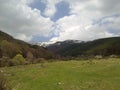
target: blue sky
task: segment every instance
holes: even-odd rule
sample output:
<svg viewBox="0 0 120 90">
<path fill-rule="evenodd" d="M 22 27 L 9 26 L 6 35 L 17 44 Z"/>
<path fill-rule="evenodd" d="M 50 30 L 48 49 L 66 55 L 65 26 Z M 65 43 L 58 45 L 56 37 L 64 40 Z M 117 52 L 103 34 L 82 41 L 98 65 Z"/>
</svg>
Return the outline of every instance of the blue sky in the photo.
<svg viewBox="0 0 120 90">
<path fill-rule="evenodd" d="M 55 5 L 57 11 L 55 13 L 51 18 L 51 20 L 55 22 L 56 21 L 61 18 L 65 16 L 69 16 L 70 9 L 69 8 L 69 3 L 65 2 L 66 1 L 62 1 L 58 3 Z M 44 14 L 44 9 L 45 11 L 46 4 L 41 1 L 37 1 L 33 3 L 32 2 L 29 6 L 33 9 L 36 8 L 40 10 L 41 11 L 41 15 L 45 17 L 46 17 Z"/>
<path fill-rule="evenodd" d="M 55 5 L 57 11 L 55 13 L 51 18 L 51 20 L 55 22 L 56 21 L 61 18 L 65 16 L 69 16 L 70 9 L 69 8 L 69 3 L 65 2 L 66 1 L 62 1 L 58 3 Z M 44 14 L 44 9 L 45 11 L 46 4 L 41 1 L 35 1 L 35 2 L 30 4 L 29 6 L 33 9 L 36 8 L 40 10 L 41 11 L 41 15 L 45 17 L 46 17 Z"/>
<path fill-rule="evenodd" d="M 50 19 L 54 22 L 55 22 L 61 18 L 65 16 L 69 16 L 70 9 L 69 8 L 69 3 L 65 2 L 66 1 L 62 1 L 58 3 L 55 5 L 57 11 L 55 13 Z M 44 9 L 45 11 L 46 4 L 41 1 L 36 1 L 32 3 L 29 5 L 32 9 L 36 9 L 35 8 L 41 11 L 41 15 L 44 17 L 46 17 L 44 14 Z M 38 36 L 34 36 L 31 41 L 33 41 L 40 42 L 38 41 L 43 42 L 49 41 L 52 37 L 56 36 L 54 35 L 46 37 Z"/>
<path fill-rule="evenodd" d="M 44 15 L 43 12 L 44 12 L 46 5 L 46 4 L 38 0 L 34 2 L 29 5 L 33 10 L 35 8 L 41 11 L 41 15 L 45 16 Z"/>
<path fill-rule="evenodd" d="M 23 40 L 28 42 L 32 41 L 36 42 L 57 41 L 61 41 L 70 39 L 87 41 L 97 39 L 99 38 L 112 37 L 120 36 L 120 9 L 119 11 L 120 5 L 120 1 L 118 0 L 13 0 L 5 1 L 7 0 L 1 1 L 0 2 L 0 29 L 7 33 L 11 35 L 15 38 Z"/>
<path fill-rule="evenodd" d="M 52 18 L 53 21 L 56 21 L 61 18 L 65 16 L 69 16 L 70 9 L 69 8 L 69 4 L 63 1 L 61 2 L 60 2 L 57 4 L 56 5 L 57 12 L 55 14 Z"/>
</svg>

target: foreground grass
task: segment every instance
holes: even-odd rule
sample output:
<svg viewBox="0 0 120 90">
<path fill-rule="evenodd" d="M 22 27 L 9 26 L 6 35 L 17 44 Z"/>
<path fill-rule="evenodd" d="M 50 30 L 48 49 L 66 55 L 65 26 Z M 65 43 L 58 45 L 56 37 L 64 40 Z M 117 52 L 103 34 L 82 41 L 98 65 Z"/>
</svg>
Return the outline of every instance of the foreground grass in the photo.
<svg viewBox="0 0 120 90">
<path fill-rule="evenodd" d="M 120 59 L 110 59 L 108 60 L 92 60 L 92 62 L 90 61 L 61 61 L 57 62 L 45 63 L 44 67 L 42 68 L 40 64 L 38 64 L 22 66 L 9 67 L 1 68 L 2 71 L 4 71 L 5 75 L 9 81 L 10 84 L 13 88 L 13 90 L 120 90 Z"/>
</svg>

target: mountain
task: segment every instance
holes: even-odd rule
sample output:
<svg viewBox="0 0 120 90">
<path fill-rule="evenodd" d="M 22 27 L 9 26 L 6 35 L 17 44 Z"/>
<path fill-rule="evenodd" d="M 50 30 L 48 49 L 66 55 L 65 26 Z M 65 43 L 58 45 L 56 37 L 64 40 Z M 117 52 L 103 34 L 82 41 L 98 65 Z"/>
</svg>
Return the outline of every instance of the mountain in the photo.
<svg viewBox="0 0 120 90">
<path fill-rule="evenodd" d="M 112 37 L 110 38 L 106 38 L 90 41 L 86 42 L 82 41 L 77 41 L 79 42 L 75 43 L 76 41 L 74 40 L 59 42 L 56 43 L 48 46 L 47 48 L 55 53 L 56 53 L 62 56 L 70 56 L 74 57 L 82 55 L 105 55 L 103 56 L 114 55 L 112 54 L 116 55 L 120 55 L 120 37 Z"/>
<path fill-rule="evenodd" d="M 64 41 L 56 41 L 58 42 L 54 41 L 44 42 L 38 42 L 33 44 L 38 45 L 44 47 L 48 47 L 52 45 L 56 45 L 54 44 L 58 45 L 62 43 L 68 43 L 66 44 L 75 43 L 80 43 L 82 41 L 78 40 L 68 40 Z"/>
<path fill-rule="evenodd" d="M 68 47 L 75 44 L 81 43 L 83 41 L 75 40 L 68 40 L 64 41 L 59 41 L 55 43 L 51 44 L 50 44 L 45 48 L 47 48 L 51 51 L 55 53 L 59 54 L 63 53 L 62 52 L 63 51 Z M 61 52 L 61 53 L 60 53 L 60 52 Z"/>
<path fill-rule="evenodd" d="M 17 54 L 21 54 L 26 58 L 29 52 L 30 53 L 32 54 L 34 58 L 43 58 L 47 59 L 54 58 L 54 54 L 45 48 L 43 47 L 41 47 L 37 45 L 33 45 L 17 39 L 15 39 L 11 36 L 10 35 L 5 33 L 1 31 L 0 32 L 0 57 L 5 56 L 11 58 L 12 58 Z"/>
<path fill-rule="evenodd" d="M 55 43 L 54 41 L 51 41 L 47 42 L 38 42 L 33 44 L 38 45 L 44 47 L 49 47 L 47 46 L 51 45 Z"/>
<path fill-rule="evenodd" d="M 47 42 L 37 43 L 37 45 L 33 45 L 17 39 L 15 39 L 11 36 L 8 34 L 1 31 L 0 32 L 0 57 L 6 56 L 7 57 L 12 58 L 17 54 L 21 54 L 26 58 L 28 54 L 32 54 L 34 58 L 44 58 L 46 59 L 57 58 L 57 54 L 59 56 L 65 57 L 69 56 L 76 57 L 82 55 L 101 55 L 105 56 L 114 55 L 120 55 L 120 37 L 116 37 L 106 38 L 90 41 L 86 42 L 77 40 L 70 40 L 55 42 Z M 38 46 L 39 45 L 41 46 Z"/>
</svg>

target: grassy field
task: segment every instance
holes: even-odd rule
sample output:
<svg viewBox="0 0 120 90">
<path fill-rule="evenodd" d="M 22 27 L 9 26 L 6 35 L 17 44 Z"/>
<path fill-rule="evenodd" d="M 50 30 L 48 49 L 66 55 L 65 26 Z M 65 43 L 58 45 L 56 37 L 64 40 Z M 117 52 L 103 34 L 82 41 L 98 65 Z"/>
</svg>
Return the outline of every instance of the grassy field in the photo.
<svg viewBox="0 0 120 90">
<path fill-rule="evenodd" d="M 47 63 L 46 62 L 42 68 L 40 64 L 37 64 L 22 66 L 8 67 L 0 68 L 5 74 L 9 82 L 9 83 L 13 88 L 13 90 L 120 90 L 120 59 L 110 59 L 106 60 L 101 60 L 83 61 L 60 61 Z"/>
</svg>

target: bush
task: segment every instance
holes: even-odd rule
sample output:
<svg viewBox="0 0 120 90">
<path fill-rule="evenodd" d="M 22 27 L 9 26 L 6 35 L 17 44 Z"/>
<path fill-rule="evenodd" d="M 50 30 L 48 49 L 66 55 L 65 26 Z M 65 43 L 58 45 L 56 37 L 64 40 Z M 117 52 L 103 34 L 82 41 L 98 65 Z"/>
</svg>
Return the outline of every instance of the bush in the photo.
<svg viewBox="0 0 120 90">
<path fill-rule="evenodd" d="M 0 71 L 0 90 L 6 90 L 6 79 L 4 78 L 2 73 Z"/>
<path fill-rule="evenodd" d="M 34 57 L 33 54 L 29 51 L 28 53 L 27 51 L 27 55 L 26 59 L 29 63 L 33 63 L 34 59 L 33 61 Z"/>
<path fill-rule="evenodd" d="M 0 90 L 12 90 L 9 86 L 7 81 L 5 77 L 4 78 L 4 74 L 0 71 Z"/>
<path fill-rule="evenodd" d="M 35 59 L 34 59 L 32 63 L 35 63 L 33 64 L 38 63 L 45 63 L 47 61 L 43 58 L 37 58 Z"/>
<path fill-rule="evenodd" d="M 0 58 L 2 58 L 2 54 L 1 45 L 0 48 Z"/>
<path fill-rule="evenodd" d="M 117 58 L 119 56 L 115 55 L 110 55 L 110 58 Z"/>
<path fill-rule="evenodd" d="M 11 65 L 22 65 L 26 64 L 26 60 L 25 59 L 21 54 L 17 54 L 11 61 Z"/>
<path fill-rule="evenodd" d="M 10 58 L 3 56 L 4 57 L 0 58 L 0 67 L 9 66 L 9 64 Z"/>
<path fill-rule="evenodd" d="M 102 59 L 104 57 L 101 55 L 97 55 L 96 54 L 95 59 Z"/>
</svg>

